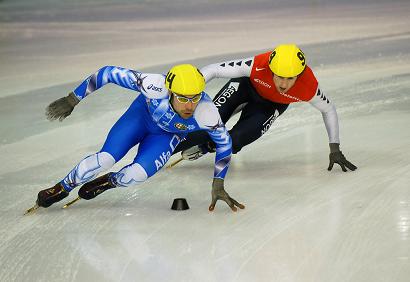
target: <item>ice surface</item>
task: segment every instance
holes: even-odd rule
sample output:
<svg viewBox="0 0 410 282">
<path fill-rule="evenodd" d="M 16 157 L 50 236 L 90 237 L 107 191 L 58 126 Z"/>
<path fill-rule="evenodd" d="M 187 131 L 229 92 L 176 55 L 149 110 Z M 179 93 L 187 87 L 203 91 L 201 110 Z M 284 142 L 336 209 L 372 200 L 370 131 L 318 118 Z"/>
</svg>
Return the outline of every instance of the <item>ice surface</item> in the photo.
<svg viewBox="0 0 410 282">
<path fill-rule="evenodd" d="M 406 1 L 294 1 L 187 1 L 98 1 L 0 0 L 0 154 L 1 158 L 0 185 L 0 281 L 404 281 L 410 278 L 410 97 L 410 2 Z M 263 137 L 234 156 L 225 187 L 231 195 L 246 205 L 246 209 L 234 214 L 220 202 L 213 213 L 208 212 L 214 156 L 206 156 L 196 162 L 183 162 L 171 170 L 161 172 L 139 187 L 107 192 L 92 201 L 81 201 L 67 210 L 59 203 L 26 217 L 21 214 L 34 203 L 38 191 L 55 184 L 82 158 L 99 150 L 109 129 L 135 97 L 135 93 L 115 86 L 106 86 L 83 101 L 66 121 L 50 123 L 44 117 L 44 106 L 73 89 L 78 82 L 104 65 L 116 65 L 152 72 L 165 72 L 174 62 L 191 62 L 200 66 L 217 61 L 251 56 L 269 49 L 281 42 L 297 42 L 304 50 L 324 92 L 336 105 L 339 114 L 341 146 L 345 156 L 360 168 L 356 172 L 343 173 L 338 166 L 328 173 L 328 140 L 320 113 L 307 104 L 293 104 Z M 177 212 L 170 210 L 173 198 L 186 197 L 190 207 L 189 211 Z M 213 96 L 226 80 L 211 81 L 206 90 Z M 135 149 L 114 168 L 119 168 L 133 160 Z"/>
</svg>

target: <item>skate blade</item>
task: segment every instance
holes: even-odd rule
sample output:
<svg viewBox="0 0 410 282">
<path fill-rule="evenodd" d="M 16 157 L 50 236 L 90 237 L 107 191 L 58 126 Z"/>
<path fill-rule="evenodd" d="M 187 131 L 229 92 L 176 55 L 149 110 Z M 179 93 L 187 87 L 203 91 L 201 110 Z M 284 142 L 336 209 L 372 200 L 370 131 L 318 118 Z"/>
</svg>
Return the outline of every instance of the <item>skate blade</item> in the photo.
<svg viewBox="0 0 410 282">
<path fill-rule="evenodd" d="M 62 208 L 65 209 L 69 207 L 81 199 L 82 198 L 78 196 L 78 197 L 64 205 Z"/>
<path fill-rule="evenodd" d="M 37 203 L 34 205 L 34 206 L 27 210 L 26 211 L 24 214 L 25 215 L 32 213 L 40 207 Z"/>
<path fill-rule="evenodd" d="M 182 156 L 181 158 L 180 158 L 169 165 L 168 164 L 167 169 L 170 169 L 171 168 L 183 160 Z"/>
</svg>

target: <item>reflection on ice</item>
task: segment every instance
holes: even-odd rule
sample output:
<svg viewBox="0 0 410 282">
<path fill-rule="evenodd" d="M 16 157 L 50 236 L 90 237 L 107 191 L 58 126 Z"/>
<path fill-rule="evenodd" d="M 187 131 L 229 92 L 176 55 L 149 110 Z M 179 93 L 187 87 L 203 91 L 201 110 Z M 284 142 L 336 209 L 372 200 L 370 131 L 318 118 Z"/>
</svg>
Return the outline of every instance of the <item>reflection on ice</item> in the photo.
<svg viewBox="0 0 410 282">
<path fill-rule="evenodd" d="M 398 219 L 397 225 L 400 236 L 401 239 L 405 241 L 410 239 L 410 202 L 402 201 L 400 201 Z"/>
</svg>

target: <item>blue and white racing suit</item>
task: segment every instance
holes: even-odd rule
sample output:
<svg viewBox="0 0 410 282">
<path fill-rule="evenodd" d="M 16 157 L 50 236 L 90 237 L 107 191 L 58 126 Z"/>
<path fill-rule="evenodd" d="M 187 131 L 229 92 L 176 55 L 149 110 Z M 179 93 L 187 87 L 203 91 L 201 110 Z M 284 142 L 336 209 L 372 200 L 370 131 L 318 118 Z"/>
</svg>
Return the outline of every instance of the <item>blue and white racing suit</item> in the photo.
<svg viewBox="0 0 410 282">
<path fill-rule="evenodd" d="M 232 143 L 229 135 L 221 120 L 217 109 L 212 100 L 206 93 L 202 91 L 202 98 L 198 104 L 192 117 L 185 119 L 181 118 L 173 109 L 170 103 L 168 91 L 165 85 L 165 75 L 145 73 L 114 66 L 105 66 L 89 77 L 84 81 L 73 91 L 77 98 L 81 100 L 96 90 L 108 83 L 114 83 L 122 87 L 137 91 L 139 94 L 127 110 L 112 127 L 103 146 L 100 151 L 83 159 L 61 182 L 67 191 L 92 180 L 100 173 L 108 170 L 126 154 L 133 147 L 139 143 L 138 152 L 132 163 L 113 174 L 112 180 L 116 185 L 125 187 L 143 182 L 162 168 L 171 156 L 175 148 L 190 131 L 206 130 L 216 145 L 216 154 L 214 174 L 214 178 L 224 178 L 228 170 L 232 151 L 231 147 Z"/>
</svg>

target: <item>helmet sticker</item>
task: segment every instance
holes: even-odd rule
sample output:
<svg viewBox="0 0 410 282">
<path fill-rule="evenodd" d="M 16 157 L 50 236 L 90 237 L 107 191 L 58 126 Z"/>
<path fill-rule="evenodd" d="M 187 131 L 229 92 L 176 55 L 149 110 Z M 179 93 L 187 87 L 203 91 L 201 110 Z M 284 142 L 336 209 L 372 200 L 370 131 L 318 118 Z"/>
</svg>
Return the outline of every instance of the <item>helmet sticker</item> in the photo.
<svg viewBox="0 0 410 282">
<path fill-rule="evenodd" d="M 166 80 L 169 84 L 169 88 L 171 89 L 172 87 L 172 83 L 176 75 L 170 72 L 168 72 L 166 79 Z"/>
<path fill-rule="evenodd" d="M 270 55 L 269 60 L 269 65 L 276 54 L 276 50 L 274 50 Z"/>
<path fill-rule="evenodd" d="M 303 51 L 302 53 L 301 51 L 297 53 L 297 57 L 299 58 L 302 63 L 302 66 L 305 66 L 305 57 L 303 53 Z"/>
</svg>

